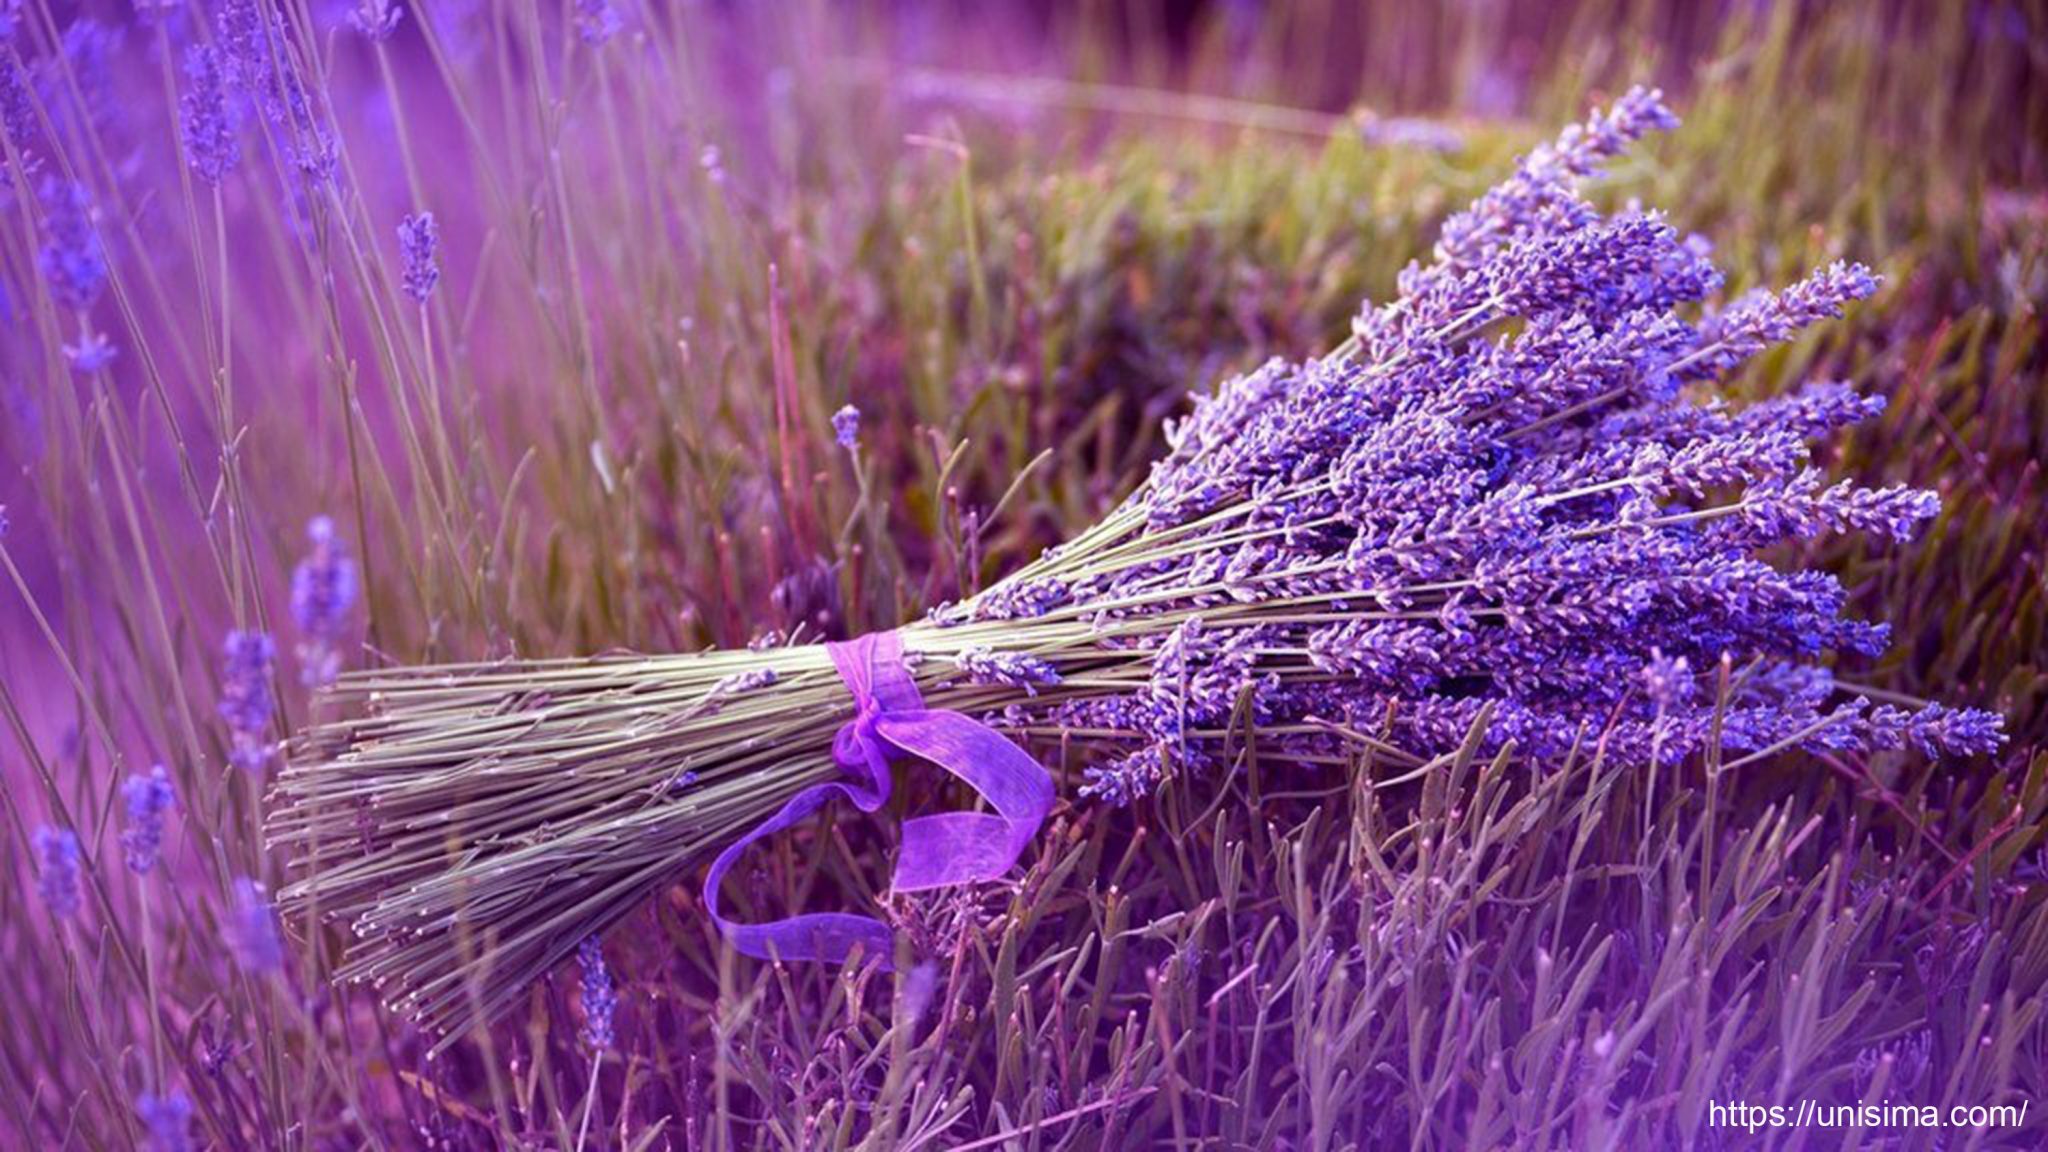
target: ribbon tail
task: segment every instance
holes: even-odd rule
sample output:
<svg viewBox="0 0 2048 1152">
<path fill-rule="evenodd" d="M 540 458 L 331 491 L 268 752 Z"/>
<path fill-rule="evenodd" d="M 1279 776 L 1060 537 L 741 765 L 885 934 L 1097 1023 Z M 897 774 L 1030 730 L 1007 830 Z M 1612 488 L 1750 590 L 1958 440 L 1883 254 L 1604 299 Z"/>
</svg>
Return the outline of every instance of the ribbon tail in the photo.
<svg viewBox="0 0 2048 1152">
<path fill-rule="evenodd" d="M 884 971 L 893 967 L 894 937 L 890 927 L 875 918 L 845 913 L 813 913 L 757 924 L 729 920 L 720 911 L 719 890 L 728 872 L 747 847 L 805 819 L 836 795 L 844 795 L 864 810 L 873 811 L 882 801 L 872 793 L 838 783 L 825 783 L 798 792 L 779 811 L 720 852 L 707 871 L 704 888 L 705 909 L 723 936 L 741 953 L 761 959 L 804 960 L 844 963 L 857 948 L 866 956 L 876 959 Z"/>
<path fill-rule="evenodd" d="M 1048 772 L 1014 743 L 986 725 L 956 712 L 918 710 L 885 713 L 875 719 L 876 736 L 905 752 L 928 760 L 960 778 L 987 800 L 996 813 L 951 812 L 907 820 L 902 827 L 902 850 L 891 886 L 896 891 L 919 891 L 993 879 L 1012 869 L 1053 805 L 1054 787 Z"/>
</svg>

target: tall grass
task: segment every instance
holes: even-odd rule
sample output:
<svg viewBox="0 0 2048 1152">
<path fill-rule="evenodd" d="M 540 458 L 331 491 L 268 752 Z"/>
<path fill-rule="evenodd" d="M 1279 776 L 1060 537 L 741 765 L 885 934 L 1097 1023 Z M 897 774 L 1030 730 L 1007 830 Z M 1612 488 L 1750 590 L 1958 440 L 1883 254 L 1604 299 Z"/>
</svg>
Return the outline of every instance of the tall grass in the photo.
<svg viewBox="0 0 2048 1152">
<path fill-rule="evenodd" d="M 127 1147 L 147 1140 L 142 1096 L 186 1095 L 201 1147 L 1792 1147 L 1798 1136 L 1712 1128 L 1713 1101 L 2041 1102 L 2044 1046 L 2042 457 L 2048 441 L 2039 312 L 2048 284 L 2039 15 L 2017 4 L 1748 9 L 1609 3 L 1461 13 L 1313 4 L 1257 22 L 1219 10 L 1183 31 L 1116 5 L 1035 18 L 623 3 L 626 30 L 600 45 L 576 37 L 573 4 L 433 5 L 378 42 L 295 0 L 262 51 L 311 95 L 280 123 L 249 113 L 241 165 L 216 188 L 190 168 L 178 116 L 186 46 L 218 38 L 212 13 L 175 7 L 97 54 L 71 6 L 28 3 L 0 57 L 23 82 L 0 180 L 0 505 L 0 750 L 9 849 L 0 886 L 0 1122 L 32 1146 Z M 1870 689 L 2003 708 L 2016 738 L 2002 762 L 1949 771 L 1895 754 L 1618 774 L 1593 746 L 1561 772 L 1463 754 L 1414 777 L 1366 761 L 1343 773 L 1270 762 L 1248 735 L 1242 775 L 1180 784 L 1131 812 L 1073 806 L 1017 884 L 892 906 L 922 957 L 895 976 L 752 964 L 719 947 L 685 877 L 604 942 L 622 1001 L 614 1050 L 580 1044 L 575 965 L 528 990 L 511 1020 L 429 1062 L 423 1038 L 364 989 L 330 982 L 345 943 L 309 917 L 286 925 L 282 969 L 247 964 L 264 912 L 238 880 L 287 881 L 260 834 L 267 780 L 231 763 L 219 647 L 230 628 L 280 637 L 266 741 L 301 729 L 319 707 L 299 683 L 287 584 L 310 516 L 333 515 L 361 566 L 364 597 L 346 638 L 349 664 L 737 645 L 769 627 L 854 635 L 971 590 L 1100 515 L 1158 450 L 1158 419 L 1230 366 L 1331 344 L 1361 296 L 1384 297 L 1438 220 L 1585 98 L 1643 72 L 1676 90 L 1688 126 L 1602 195 L 1643 195 L 1715 241 L 1741 289 L 1847 254 L 1882 267 L 1893 286 L 1848 329 L 1768 357 L 1742 383 L 1762 395 L 1812 373 L 1852 375 L 1894 401 L 1831 465 L 1842 473 L 1941 486 L 1945 519 L 1908 555 L 1824 554 L 1899 632 Z M 852 902 L 882 882 L 886 841 L 851 824 L 767 852 L 740 886 L 761 903 Z M 47 180 L 86 188 L 110 276 L 83 319 L 43 276 Z M 139 878 L 121 867 L 122 780 L 160 761 L 180 794 L 165 869 Z M 61 924 L 41 905 L 30 837 L 44 823 L 77 830 L 86 907 Z M 1805 1147 L 2034 1147 L 2048 1107 L 2024 1131 L 1808 1133 Z M 441 222 L 440 284 L 423 305 L 405 293 L 398 221 L 423 210 Z M 865 411 L 861 473 L 831 446 L 830 413 L 849 400 Z M 293 157 L 324 131 L 337 142 L 333 179 L 305 186 Z M 98 331 L 119 349 L 111 366 L 78 372 L 65 352 Z M 1428 134 L 1380 130 L 1402 116 L 1429 116 Z M 1010 68 L 1059 82 L 992 86 Z"/>
</svg>

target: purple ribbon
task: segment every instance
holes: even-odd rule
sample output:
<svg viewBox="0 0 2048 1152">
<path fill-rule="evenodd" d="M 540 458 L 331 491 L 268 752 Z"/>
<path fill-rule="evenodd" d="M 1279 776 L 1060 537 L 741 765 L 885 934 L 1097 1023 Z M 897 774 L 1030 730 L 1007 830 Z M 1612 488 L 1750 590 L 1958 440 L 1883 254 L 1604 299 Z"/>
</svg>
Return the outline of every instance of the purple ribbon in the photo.
<svg viewBox="0 0 2048 1152">
<path fill-rule="evenodd" d="M 904 664 L 899 635 L 892 630 L 825 647 L 855 703 L 855 716 L 833 736 L 833 757 L 852 778 L 808 787 L 718 855 L 707 872 L 704 897 L 707 910 L 729 943 L 751 957 L 843 962 L 856 947 L 889 969 L 894 954 L 892 930 L 876 918 L 845 913 L 812 913 L 761 924 L 735 923 L 719 913 L 718 888 L 745 848 L 804 820 L 835 796 L 843 796 L 870 814 L 887 802 L 891 789 L 890 760 L 899 753 L 930 760 L 972 786 L 996 812 L 950 812 L 909 819 L 902 825 L 902 848 L 892 881 L 893 891 L 918 891 L 997 878 L 1013 866 L 1053 805 L 1054 790 L 1049 774 L 1022 749 L 989 727 L 956 711 L 928 710 Z"/>
</svg>

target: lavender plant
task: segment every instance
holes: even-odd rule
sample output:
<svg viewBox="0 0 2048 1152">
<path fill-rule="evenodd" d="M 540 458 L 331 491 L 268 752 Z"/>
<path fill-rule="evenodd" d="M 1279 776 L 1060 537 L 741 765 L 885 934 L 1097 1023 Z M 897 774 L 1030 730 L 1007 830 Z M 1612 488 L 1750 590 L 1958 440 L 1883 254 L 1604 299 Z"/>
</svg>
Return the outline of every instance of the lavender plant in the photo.
<svg viewBox="0 0 2048 1152">
<path fill-rule="evenodd" d="M 176 796 L 163 765 L 155 765 L 148 774 L 131 776 L 124 782 L 122 791 L 127 811 L 127 826 L 122 834 L 122 845 L 128 868 L 138 876 L 149 875 L 156 867 L 162 855 L 166 819 L 175 806 Z"/>
<path fill-rule="evenodd" d="M 291 610 L 302 640 L 298 649 L 301 681 L 308 687 L 318 687 L 333 680 L 342 658 L 339 642 L 357 595 L 356 565 L 337 536 L 332 518 L 318 515 L 307 526 L 309 552 L 292 571 Z"/>
<path fill-rule="evenodd" d="M 1387 763 L 1420 769 L 1478 734 L 1486 744 L 1554 763 L 1597 741 L 1610 761 L 1651 766 L 1702 751 L 1753 759 L 1784 750 L 1900 747 L 1961 756 L 1998 746 L 1998 719 L 1980 712 L 1874 702 L 1832 665 L 1884 649 L 1883 625 L 1845 618 L 1846 590 L 1825 572 L 1777 568 L 1762 555 L 1779 542 L 1850 531 L 1903 541 L 1939 510 L 1931 492 L 1822 483 L 1807 447 L 1882 407 L 1830 381 L 1740 409 L 1713 398 L 1710 384 L 1745 358 L 1872 293 L 1876 278 L 1849 264 L 1714 312 L 1720 279 L 1705 249 L 1650 212 L 1600 213 L 1578 186 L 1641 136 L 1676 122 L 1654 92 L 1638 90 L 1526 159 L 1514 176 L 1445 224 L 1432 264 L 1407 269 L 1396 301 L 1360 312 L 1348 343 L 1320 360 L 1271 362 L 1200 399 L 1143 485 L 1095 525 L 991 587 L 898 630 L 908 672 L 930 707 L 981 716 L 1027 744 L 1060 740 L 1086 757 L 1079 795 L 1125 804 L 1180 774 L 1231 772 L 1237 735 L 1248 724 L 1265 750 L 1305 764 L 1349 765 L 1366 749 Z M 502 1011 L 525 986 L 675 875 L 838 771 L 830 736 L 854 708 L 823 646 L 791 643 L 736 651 L 386 669 L 340 677 L 341 717 L 307 732 L 280 778 L 272 834 L 306 872 L 283 899 L 349 920 L 360 942 L 343 975 L 397 986 L 400 1008 L 455 1032 Z"/>
<path fill-rule="evenodd" d="M 231 762 L 249 773 L 265 771 L 275 750 L 269 735 L 274 703 L 272 684 L 276 651 L 275 641 L 266 633 L 238 630 L 229 633 L 222 646 L 221 692 L 217 710 L 229 732 L 232 744 Z"/>
<path fill-rule="evenodd" d="M 81 852 L 76 834 L 68 829 L 46 825 L 36 828 L 31 841 L 35 857 L 38 892 L 45 909 L 52 918 L 61 921 L 77 918 L 82 906 L 81 879 Z"/>
</svg>

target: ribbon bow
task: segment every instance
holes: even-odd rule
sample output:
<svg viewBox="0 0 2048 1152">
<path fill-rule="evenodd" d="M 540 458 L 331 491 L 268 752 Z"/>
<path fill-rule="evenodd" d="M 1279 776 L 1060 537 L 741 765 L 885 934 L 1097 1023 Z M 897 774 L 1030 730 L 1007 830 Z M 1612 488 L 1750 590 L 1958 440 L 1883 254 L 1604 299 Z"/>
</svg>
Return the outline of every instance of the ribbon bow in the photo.
<svg viewBox="0 0 2048 1152">
<path fill-rule="evenodd" d="M 887 802 L 891 789 L 890 762 L 898 753 L 923 758 L 956 775 L 987 800 L 994 813 L 955 811 L 913 818 L 902 824 L 902 848 L 892 880 L 892 891 L 919 891 L 995 878 L 1010 870 L 1052 806 L 1054 791 L 1049 774 L 1018 746 L 984 724 L 958 712 L 928 709 L 903 663 L 900 637 L 892 630 L 825 647 L 855 703 L 855 716 L 834 734 L 833 756 L 851 778 L 807 788 L 716 856 L 706 876 L 704 897 L 707 911 L 729 943 L 753 957 L 843 962 L 855 947 L 890 968 L 894 953 L 891 929 L 876 918 L 846 913 L 811 913 L 760 924 L 739 923 L 721 916 L 717 893 L 726 874 L 745 848 L 806 818 L 835 796 L 844 796 L 864 812 L 874 812 Z"/>
</svg>

